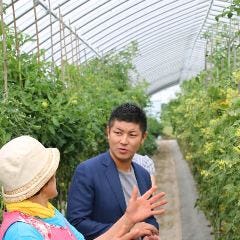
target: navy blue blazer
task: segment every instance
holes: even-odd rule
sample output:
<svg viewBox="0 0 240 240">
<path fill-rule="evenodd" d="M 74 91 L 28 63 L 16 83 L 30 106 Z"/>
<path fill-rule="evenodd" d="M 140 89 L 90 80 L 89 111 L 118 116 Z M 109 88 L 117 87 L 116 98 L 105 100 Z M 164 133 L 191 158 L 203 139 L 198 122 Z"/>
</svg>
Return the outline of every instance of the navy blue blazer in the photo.
<svg viewBox="0 0 240 240">
<path fill-rule="evenodd" d="M 117 168 L 108 151 L 104 153 L 83 162 L 78 165 L 73 176 L 68 195 L 67 216 L 68 221 L 80 232 L 84 235 L 86 240 L 90 240 L 96 238 L 110 228 L 124 213 L 126 209 L 126 205 L 123 191 L 121 185 Z M 151 187 L 151 181 L 149 173 L 139 165 L 135 163 L 132 163 L 141 196 Z M 150 217 L 144 221 L 153 225 L 158 228 L 158 223 L 154 217 Z"/>
</svg>

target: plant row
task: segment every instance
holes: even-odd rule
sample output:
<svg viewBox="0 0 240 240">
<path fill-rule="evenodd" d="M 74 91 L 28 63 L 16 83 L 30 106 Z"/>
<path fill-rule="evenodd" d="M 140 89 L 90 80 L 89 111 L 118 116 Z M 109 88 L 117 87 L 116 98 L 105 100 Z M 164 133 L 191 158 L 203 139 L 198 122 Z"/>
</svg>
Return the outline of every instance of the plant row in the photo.
<svg viewBox="0 0 240 240">
<path fill-rule="evenodd" d="M 130 70 L 134 70 L 131 62 L 133 57 L 136 52 L 136 45 L 132 44 L 120 53 L 112 53 L 107 55 L 100 59 L 97 58 L 78 66 L 63 61 L 61 67 L 53 66 L 50 62 L 39 61 L 35 54 L 26 54 L 23 52 L 18 52 L 16 48 L 16 39 L 14 33 L 9 29 L 5 28 L 7 44 L 7 56 L 4 57 L 3 48 L 0 47 L 0 74 L 1 78 L 0 83 L 0 93 L 6 93 L 3 76 L 7 74 L 7 94 L 1 94 L 0 99 L 0 147 L 14 137 L 25 134 L 35 137 L 47 147 L 57 147 L 61 153 L 60 167 L 57 173 L 59 196 L 56 202 L 58 208 L 64 209 L 65 207 L 67 192 L 71 177 L 75 168 L 78 163 L 87 159 L 108 149 L 108 145 L 105 136 L 105 130 L 108 118 L 112 109 L 119 104 L 125 102 L 133 102 L 144 108 L 149 105 L 149 98 L 145 92 L 146 84 L 143 82 L 136 85 L 131 84 L 128 74 Z M 149 130 L 149 137 L 141 153 L 152 154 L 156 147 L 154 134 L 154 130 L 151 135 L 151 127 Z M 26 36 L 18 34 L 18 43 L 21 47 L 22 43 L 29 40 Z M 7 59 L 7 71 L 2 67 L 5 59 Z"/>
<path fill-rule="evenodd" d="M 181 86 L 181 92 L 177 98 L 164 107 L 161 119 L 164 126 L 171 126 L 176 137 L 196 179 L 199 193 L 198 206 L 203 209 L 213 228 L 213 232 L 215 239 L 222 240 L 235 240 L 240 239 L 240 230 L 239 226 L 240 220 L 240 177 L 239 173 L 240 169 L 240 88 L 239 51 L 234 52 L 237 54 L 229 55 L 229 48 L 232 52 L 233 47 L 219 44 L 215 52 L 209 56 L 208 60 L 212 65 L 212 67 L 202 72 L 196 77 L 188 81 L 184 81 Z M 230 64 L 233 60 L 233 55 L 235 55 L 235 64 Z"/>
</svg>

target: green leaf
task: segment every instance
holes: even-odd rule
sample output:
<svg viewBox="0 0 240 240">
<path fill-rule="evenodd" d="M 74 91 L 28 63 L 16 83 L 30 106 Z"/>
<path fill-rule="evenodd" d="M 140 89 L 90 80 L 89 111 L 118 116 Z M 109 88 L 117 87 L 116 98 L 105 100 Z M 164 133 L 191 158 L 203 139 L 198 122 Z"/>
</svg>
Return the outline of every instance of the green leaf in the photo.
<svg viewBox="0 0 240 240">
<path fill-rule="evenodd" d="M 59 125 L 59 122 L 57 118 L 53 116 L 52 119 L 52 123 L 53 121 L 54 126 L 59 127 L 60 123 Z"/>
<path fill-rule="evenodd" d="M 233 15 L 233 13 L 232 12 L 228 12 L 227 15 L 228 18 L 231 19 Z"/>
</svg>

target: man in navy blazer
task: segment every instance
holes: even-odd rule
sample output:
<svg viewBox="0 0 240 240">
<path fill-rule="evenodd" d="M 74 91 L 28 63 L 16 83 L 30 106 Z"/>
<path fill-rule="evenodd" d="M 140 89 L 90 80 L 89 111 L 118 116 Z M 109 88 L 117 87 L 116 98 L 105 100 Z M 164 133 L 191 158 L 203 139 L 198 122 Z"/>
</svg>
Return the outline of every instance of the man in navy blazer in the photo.
<svg viewBox="0 0 240 240">
<path fill-rule="evenodd" d="M 143 110 L 136 105 L 129 103 L 121 105 L 114 109 L 108 122 L 107 134 L 109 145 L 109 151 L 108 151 L 81 163 L 76 168 L 68 194 L 67 217 L 71 224 L 75 226 L 85 237 L 88 240 L 94 239 L 106 231 L 124 214 L 133 186 L 137 185 L 140 195 L 144 194 L 151 186 L 151 179 L 149 173 L 142 167 L 136 163 L 132 162 L 132 158 L 146 138 L 146 134 L 147 123 L 146 116 Z M 155 233 L 158 228 L 158 223 L 154 217 L 150 217 L 143 222 L 136 224 L 136 228 L 145 228 L 152 232 L 146 239 L 155 240 L 160 238 Z"/>
</svg>

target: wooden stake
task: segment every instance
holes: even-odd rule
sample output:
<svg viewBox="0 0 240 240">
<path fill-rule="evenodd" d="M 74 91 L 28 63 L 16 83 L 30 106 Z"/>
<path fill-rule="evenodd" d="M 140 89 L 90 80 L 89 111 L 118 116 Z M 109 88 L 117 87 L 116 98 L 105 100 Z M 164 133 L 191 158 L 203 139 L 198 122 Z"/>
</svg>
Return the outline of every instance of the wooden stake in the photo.
<svg viewBox="0 0 240 240">
<path fill-rule="evenodd" d="M 36 5 L 36 0 L 33 0 L 33 6 L 35 21 L 36 34 L 37 40 L 37 61 L 39 64 L 40 60 L 40 53 L 39 40 L 39 36 L 38 25 L 37 20 L 38 22 L 37 17 L 36 7 L 37 3 Z"/>
<path fill-rule="evenodd" d="M 61 19 L 61 15 L 60 6 L 59 9 L 59 25 L 60 31 L 59 29 L 60 37 L 60 45 L 61 61 L 61 79 L 63 82 L 64 78 L 64 74 L 65 76 L 64 69 L 63 57 L 62 42 L 62 26 Z"/>
<path fill-rule="evenodd" d="M 6 39 L 6 35 L 4 23 L 3 12 L 3 4 L 2 0 L 0 0 L 0 9 L 1 19 L 2 25 L 1 23 L 2 29 L 2 37 L 3 55 L 3 78 L 4 82 L 3 95 L 3 100 L 7 100 L 8 96 L 8 77 L 7 72 L 8 74 L 7 63 L 7 50 Z"/>
<path fill-rule="evenodd" d="M 51 43 L 51 72 L 53 75 L 54 65 L 53 46 L 53 35 L 52 20 L 52 15 L 51 13 L 49 14 L 50 20 L 50 27 Z M 48 3 L 50 11 L 51 11 L 51 5 L 50 0 L 48 0 Z"/>
<path fill-rule="evenodd" d="M 15 38 L 16 50 L 17 54 L 18 68 L 19 83 L 21 87 L 23 87 L 22 80 L 21 68 L 20 53 L 19 45 L 18 36 L 16 22 L 15 9 L 14 5 L 14 1 L 12 0 L 12 8 L 13 14 L 14 26 Z"/>
<path fill-rule="evenodd" d="M 81 61 L 81 53 L 80 44 L 81 44 L 79 39 L 78 38 L 76 39 L 77 43 L 77 51 L 76 49 L 77 53 L 77 65 L 78 63 L 77 67 L 78 65 L 78 70 L 80 73 Z"/>
<path fill-rule="evenodd" d="M 63 56 L 66 62 L 68 61 L 66 47 L 66 42 L 65 29 L 65 25 L 63 24 L 64 22 L 63 21 L 63 17 L 61 16 L 62 29 L 63 37 L 64 52 L 64 56 Z"/>
<path fill-rule="evenodd" d="M 76 38 L 75 42 L 76 40 L 76 56 L 77 60 L 76 61 L 78 66 L 82 65 L 81 64 L 81 60 L 80 49 L 80 42 L 78 38 Z M 77 31 L 75 28 L 75 32 L 77 36 Z"/>
<path fill-rule="evenodd" d="M 64 57 L 63 55 L 64 61 L 64 74 L 65 74 L 64 78 L 67 80 L 69 80 L 68 61 L 67 55 L 66 44 L 65 28 L 65 25 L 63 21 L 63 17 L 61 16 L 62 29 L 63 33 L 63 37 L 64 53 Z"/>
<path fill-rule="evenodd" d="M 70 32 L 70 36 L 71 46 L 71 61 L 73 65 L 74 63 L 74 58 L 73 45 L 73 39 L 72 32 Z M 69 19 L 69 26 L 71 29 L 71 24 Z"/>
<path fill-rule="evenodd" d="M 229 30 L 228 34 L 229 34 L 227 41 L 227 46 L 228 52 L 227 50 L 228 62 L 228 74 L 230 78 L 231 72 L 231 45 L 232 43 L 231 38 L 232 30 L 231 32 L 232 26 L 231 28 L 232 22 L 230 18 Z"/>
</svg>

